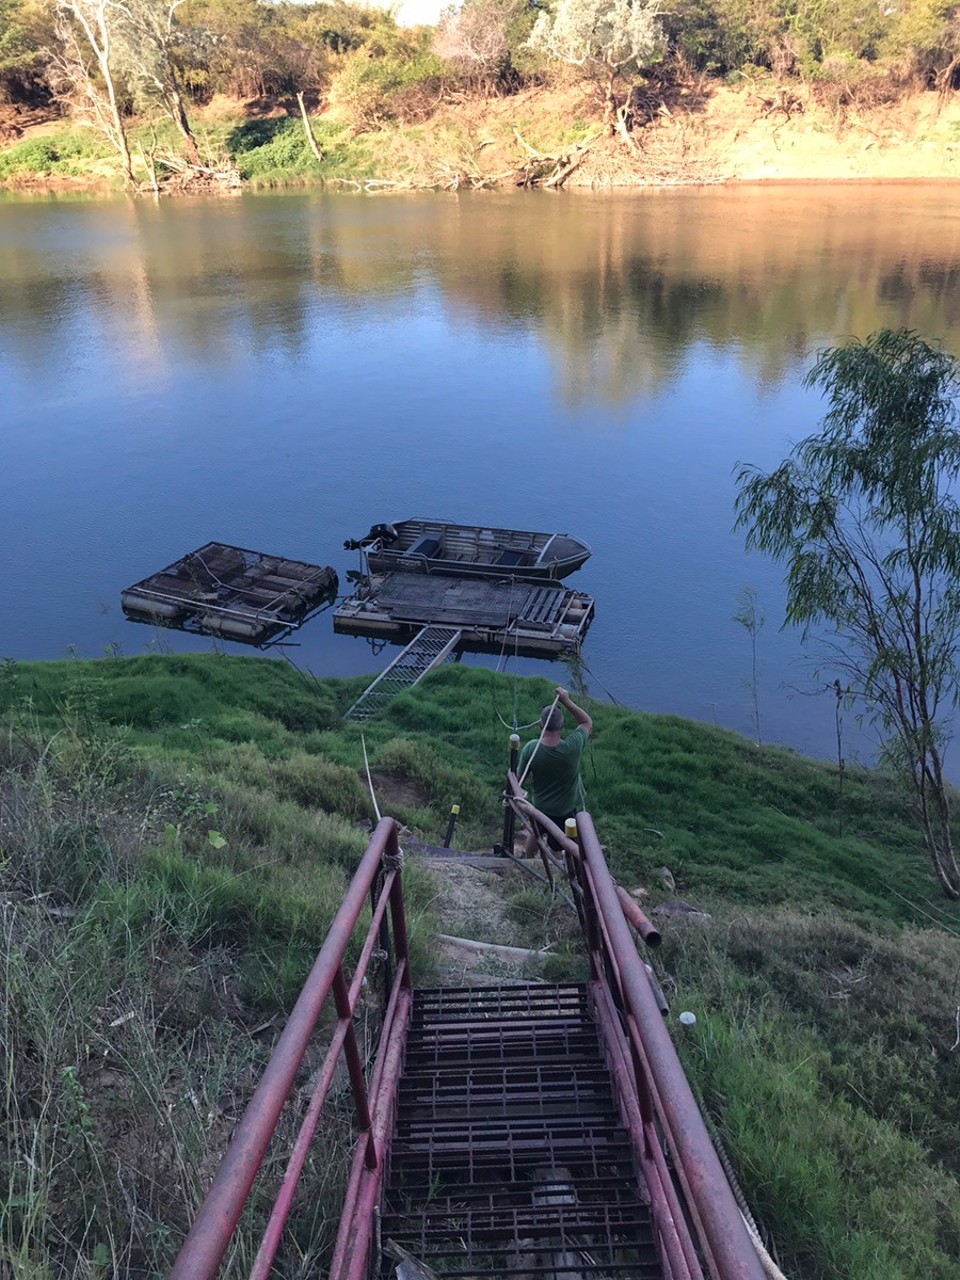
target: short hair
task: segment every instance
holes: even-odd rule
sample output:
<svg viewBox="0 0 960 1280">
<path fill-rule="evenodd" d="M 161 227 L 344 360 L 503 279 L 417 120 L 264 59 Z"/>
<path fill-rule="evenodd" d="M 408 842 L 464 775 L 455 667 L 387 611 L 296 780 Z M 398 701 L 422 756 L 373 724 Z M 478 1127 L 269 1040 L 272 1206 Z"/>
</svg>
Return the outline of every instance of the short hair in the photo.
<svg viewBox="0 0 960 1280">
<path fill-rule="evenodd" d="M 552 704 L 543 708 L 541 713 L 540 720 L 542 729 L 546 731 L 558 731 L 562 728 L 564 721 L 562 709 L 557 704 Z"/>
</svg>

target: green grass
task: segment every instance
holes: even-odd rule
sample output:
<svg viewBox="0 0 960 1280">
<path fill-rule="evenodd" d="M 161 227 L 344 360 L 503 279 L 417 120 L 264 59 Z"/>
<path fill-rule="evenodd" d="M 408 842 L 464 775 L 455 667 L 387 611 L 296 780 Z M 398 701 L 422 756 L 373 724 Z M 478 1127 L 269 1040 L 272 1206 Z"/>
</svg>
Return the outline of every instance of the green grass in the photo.
<svg viewBox="0 0 960 1280">
<path fill-rule="evenodd" d="M 0 1043 L 8 1124 L 0 1159 L 0 1247 L 20 1275 L 162 1274 L 269 1048 L 271 1033 L 254 1032 L 292 1002 L 364 846 L 373 810 L 364 779 L 361 731 L 339 720 L 365 681 L 307 681 L 284 662 L 209 654 L 0 666 L 3 780 L 0 784 L 0 955 L 6 999 Z M 937 895 L 905 806 L 889 779 L 864 771 L 847 774 L 841 798 L 835 768 L 701 724 L 591 704 L 597 729 L 584 766 L 589 804 L 615 873 L 630 887 L 644 887 L 646 908 L 678 896 L 709 913 L 708 923 L 685 927 L 666 918 L 659 976 L 675 1009 L 692 1008 L 699 1020 L 680 1048 L 728 1149 L 749 1200 L 776 1242 L 786 1273 L 804 1280 L 939 1280 L 955 1274 L 960 1243 L 960 1053 L 951 1051 L 960 996 L 960 911 Z M 486 670 L 447 667 L 404 696 L 362 730 L 383 808 L 433 843 L 441 838 L 452 802 L 461 804 L 457 843 L 487 848 L 499 835 L 502 781 L 514 684 Z M 559 944 L 558 974 L 580 965 L 562 906 L 524 882 L 509 908 L 517 929 Z M 338 1194 L 333 1174 L 307 1196 L 312 1209 L 299 1237 L 312 1266 L 322 1256 Z M 429 976 L 430 885 L 414 863 L 407 872 L 418 972 Z M 551 693 L 546 681 L 524 680 L 519 684 L 520 720 L 531 720 Z M 138 1207 L 135 1232 L 124 1236 L 131 1196 Z M 33 1173 L 22 1157 L 26 1149 L 44 1152 Z M 307 1274 L 288 1257 L 283 1275 Z"/>
</svg>

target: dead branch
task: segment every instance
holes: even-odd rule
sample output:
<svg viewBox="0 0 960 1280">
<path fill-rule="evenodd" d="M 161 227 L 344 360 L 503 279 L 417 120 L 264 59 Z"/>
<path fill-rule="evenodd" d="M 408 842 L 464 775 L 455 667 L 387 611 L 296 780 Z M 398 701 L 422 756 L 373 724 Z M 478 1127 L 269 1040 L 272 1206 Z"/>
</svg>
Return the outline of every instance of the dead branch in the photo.
<svg viewBox="0 0 960 1280">
<path fill-rule="evenodd" d="M 601 135 L 595 134 L 556 154 L 541 153 L 531 146 L 515 127 L 513 135 L 528 154 L 515 171 L 514 180 L 516 185 L 522 187 L 539 187 L 558 189 L 583 161 L 594 144 Z"/>
</svg>

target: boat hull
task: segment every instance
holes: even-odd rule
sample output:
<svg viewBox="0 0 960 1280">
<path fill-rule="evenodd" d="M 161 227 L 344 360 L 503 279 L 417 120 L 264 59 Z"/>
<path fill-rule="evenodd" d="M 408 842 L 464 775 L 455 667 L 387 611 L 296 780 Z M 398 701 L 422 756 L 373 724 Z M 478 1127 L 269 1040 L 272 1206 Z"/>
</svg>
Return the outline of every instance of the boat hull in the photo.
<svg viewBox="0 0 960 1280">
<path fill-rule="evenodd" d="M 592 553 L 585 543 L 567 534 L 553 534 L 473 526 L 464 526 L 435 521 L 411 520 L 377 528 L 389 529 L 394 536 L 392 541 L 382 536 L 362 544 L 370 573 L 418 573 L 463 578 L 507 579 L 530 582 L 557 582 L 579 569 Z"/>
</svg>

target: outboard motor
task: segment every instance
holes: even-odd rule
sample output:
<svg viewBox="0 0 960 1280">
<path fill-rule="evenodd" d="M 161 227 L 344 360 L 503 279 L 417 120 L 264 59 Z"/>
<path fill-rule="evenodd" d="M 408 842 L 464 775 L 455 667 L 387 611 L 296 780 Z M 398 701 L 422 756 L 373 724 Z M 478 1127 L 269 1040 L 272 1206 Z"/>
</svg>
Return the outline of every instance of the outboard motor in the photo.
<svg viewBox="0 0 960 1280">
<path fill-rule="evenodd" d="M 357 550 L 366 548 L 378 542 L 382 545 L 391 545 L 399 540 L 399 536 L 394 526 L 390 524 L 382 523 L 373 525 L 366 536 L 359 540 L 345 540 L 343 549 L 350 550 Z"/>
</svg>

